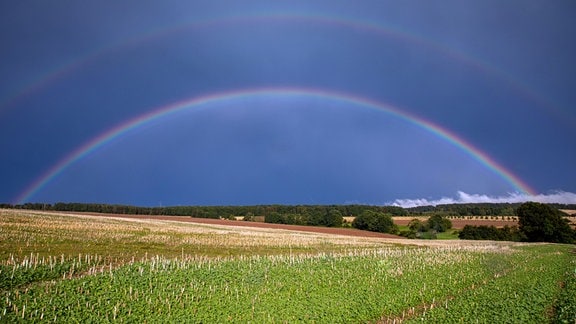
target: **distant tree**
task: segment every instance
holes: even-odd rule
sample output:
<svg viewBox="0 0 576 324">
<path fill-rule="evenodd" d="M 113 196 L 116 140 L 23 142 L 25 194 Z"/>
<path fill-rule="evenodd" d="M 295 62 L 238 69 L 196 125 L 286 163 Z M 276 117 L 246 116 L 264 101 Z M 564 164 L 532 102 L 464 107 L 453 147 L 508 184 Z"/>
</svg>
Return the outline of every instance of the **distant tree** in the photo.
<svg viewBox="0 0 576 324">
<path fill-rule="evenodd" d="M 398 231 L 398 227 L 394 224 L 391 216 L 383 213 L 366 210 L 355 218 L 352 224 L 352 226 L 358 229 L 371 231 L 385 233 L 389 233 L 396 234 Z"/>
<path fill-rule="evenodd" d="M 408 225 L 408 229 L 409 230 L 400 232 L 400 235 L 411 239 L 420 238 L 427 235 L 423 234 L 428 231 L 428 228 L 426 223 L 417 218 L 413 218 L 409 223 Z"/>
<path fill-rule="evenodd" d="M 307 219 L 307 225 L 314 226 L 322 226 L 324 221 L 325 215 L 322 210 L 318 209 L 314 209 L 309 211 Z"/>
<path fill-rule="evenodd" d="M 502 228 L 497 228 L 494 226 L 489 226 L 481 225 L 479 226 L 465 225 L 463 229 L 460 231 L 459 236 L 460 239 L 473 240 L 484 240 L 507 241 L 520 241 L 525 238 L 516 226 L 511 227 L 505 226 Z"/>
<path fill-rule="evenodd" d="M 558 210 L 541 203 L 531 202 L 527 202 L 518 207 L 517 212 L 520 230 L 526 237 L 527 241 L 536 242 L 572 243 L 576 241 L 576 232 L 570 227 L 567 219 L 563 218 L 563 213 Z"/>
<path fill-rule="evenodd" d="M 375 224 L 374 231 L 384 233 L 397 234 L 398 232 L 398 226 L 394 224 L 393 220 L 391 216 L 383 213 L 377 213 L 376 223 Z"/>
<path fill-rule="evenodd" d="M 291 214 L 285 214 L 284 216 L 286 223 L 286 224 L 301 225 L 306 225 L 306 221 L 302 215 L 300 214 L 295 214 L 289 213 Z"/>
<path fill-rule="evenodd" d="M 324 224 L 322 225 L 329 227 L 341 227 L 343 222 L 343 217 L 341 213 L 338 209 L 334 209 L 334 208 L 329 210 L 324 219 Z"/>
<path fill-rule="evenodd" d="M 390 214 L 393 216 L 406 216 L 409 214 L 408 213 L 404 208 L 397 206 L 385 206 L 381 208 L 381 212 L 388 213 L 386 214 Z"/>
<path fill-rule="evenodd" d="M 286 223 L 284 218 L 280 213 L 276 212 L 272 212 L 265 216 L 265 222 L 268 223 L 284 224 Z"/>
<path fill-rule="evenodd" d="M 442 215 L 437 214 L 432 216 L 427 220 L 426 224 L 429 229 L 438 232 L 444 232 L 447 230 L 452 228 L 452 222 L 444 216 Z"/>
<path fill-rule="evenodd" d="M 408 227 L 410 230 L 416 233 L 417 232 L 424 232 L 428 230 L 426 223 L 422 222 L 420 219 L 416 218 L 414 218 L 409 222 Z"/>
<path fill-rule="evenodd" d="M 374 218 L 371 211 L 366 211 L 355 217 L 352 223 L 352 227 L 362 230 L 368 230 L 371 226 L 372 219 Z"/>
</svg>

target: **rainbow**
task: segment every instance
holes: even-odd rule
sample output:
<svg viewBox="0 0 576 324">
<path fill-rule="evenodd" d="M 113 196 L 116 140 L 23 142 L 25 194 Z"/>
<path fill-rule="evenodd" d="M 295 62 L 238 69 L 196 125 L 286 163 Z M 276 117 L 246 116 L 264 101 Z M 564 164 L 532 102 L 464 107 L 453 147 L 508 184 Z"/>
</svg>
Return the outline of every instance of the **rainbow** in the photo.
<svg viewBox="0 0 576 324">
<path fill-rule="evenodd" d="M 81 69 L 82 67 L 95 62 L 105 56 L 165 37 L 169 35 L 188 30 L 200 29 L 215 26 L 222 26 L 245 23 L 262 22 L 275 22 L 280 21 L 304 23 L 315 23 L 342 27 L 393 39 L 426 48 L 500 81 L 509 86 L 519 95 L 540 107 L 553 112 L 561 117 L 562 121 L 571 123 L 576 120 L 574 116 L 557 107 L 548 100 L 538 95 L 527 86 L 509 74 L 479 58 L 468 54 L 462 51 L 428 39 L 402 29 L 396 26 L 383 26 L 377 22 L 334 15 L 302 13 L 298 12 L 257 12 L 238 15 L 229 15 L 200 19 L 190 22 L 178 23 L 161 28 L 152 29 L 129 38 L 120 40 L 105 47 L 96 49 L 80 57 L 60 65 L 36 77 L 21 89 L 14 91 L 13 95 L 0 102 L 0 114 L 17 104 L 21 100 L 51 85 Z"/>
<path fill-rule="evenodd" d="M 187 109 L 196 109 L 218 103 L 233 103 L 238 100 L 253 98 L 260 96 L 288 96 L 319 100 L 328 100 L 375 109 L 399 118 L 431 133 L 441 139 L 460 149 L 468 155 L 496 174 L 520 192 L 529 195 L 537 194 L 532 188 L 516 175 L 497 162 L 487 154 L 454 133 L 434 123 L 390 105 L 364 98 L 348 94 L 328 91 L 319 89 L 299 88 L 259 88 L 222 92 L 185 99 L 156 109 L 120 124 L 102 133 L 85 143 L 68 154 L 31 184 L 27 189 L 16 198 L 16 203 L 21 204 L 27 202 L 53 179 L 65 171 L 69 166 L 101 147 L 128 132 L 151 122 Z"/>
</svg>

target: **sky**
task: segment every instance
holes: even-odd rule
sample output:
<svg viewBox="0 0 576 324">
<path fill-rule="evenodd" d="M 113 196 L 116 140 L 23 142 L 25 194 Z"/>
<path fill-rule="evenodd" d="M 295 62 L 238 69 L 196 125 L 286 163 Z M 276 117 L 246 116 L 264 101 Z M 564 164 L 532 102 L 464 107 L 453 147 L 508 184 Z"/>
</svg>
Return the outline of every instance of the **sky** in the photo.
<svg viewBox="0 0 576 324">
<path fill-rule="evenodd" d="M 289 204 L 361 204 L 410 206 L 458 202 L 508 202 L 531 201 L 576 203 L 576 37 L 575 2 L 570 0 L 394 1 L 177 1 L 173 0 L 67 1 L 0 1 L 0 202 L 19 204 L 29 202 L 85 202 L 148 206 Z"/>
</svg>

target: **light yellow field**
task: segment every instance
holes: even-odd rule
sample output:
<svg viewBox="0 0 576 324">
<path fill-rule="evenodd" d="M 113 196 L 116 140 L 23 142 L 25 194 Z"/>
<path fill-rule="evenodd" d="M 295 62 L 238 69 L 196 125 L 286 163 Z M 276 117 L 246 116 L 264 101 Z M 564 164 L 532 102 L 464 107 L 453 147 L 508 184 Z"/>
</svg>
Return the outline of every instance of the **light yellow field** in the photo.
<svg viewBox="0 0 576 324">
<path fill-rule="evenodd" d="M 399 245 L 452 246 L 502 246 L 502 243 L 414 240 L 367 237 L 359 237 L 255 227 L 234 226 L 234 221 L 227 225 L 202 224 L 186 222 L 163 220 L 95 216 L 35 211 L 0 210 L 0 259 L 5 259 L 11 256 L 22 257 L 32 254 L 45 255 L 54 255 L 95 254 L 123 260 L 158 254 L 170 257 L 186 255 L 221 256 L 261 254 L 340 252 L 355 248 L 395 246 Z"/>
</svg>

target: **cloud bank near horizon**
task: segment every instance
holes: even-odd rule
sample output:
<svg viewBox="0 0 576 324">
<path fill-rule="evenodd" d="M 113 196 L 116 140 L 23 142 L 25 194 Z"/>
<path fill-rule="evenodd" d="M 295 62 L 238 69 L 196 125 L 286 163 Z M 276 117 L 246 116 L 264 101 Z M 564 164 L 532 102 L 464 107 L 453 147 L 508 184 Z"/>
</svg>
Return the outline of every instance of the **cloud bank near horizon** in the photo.
<svg viewBox="0 0 576 324">
<path fill-rule="evenodd" d="M 444 197 L 434 200 L 429 200 L 425 198 L 417 199 L 397 199 L 394 201 L 387 204 L 406 208 L 422 206 L 433 206 L 445 204 L 472 203 L 520 203 L 530 201 L 545 203 L 576 204 L 576 193 L 562 191 L 558 191 L 547 194 L 530 195 L 521 193 L 510 193 L 506 196 L 495 197 L 482 194 L 469 194 L 458 190 L 456 198 L 448 197 Z"/>
</svg>

